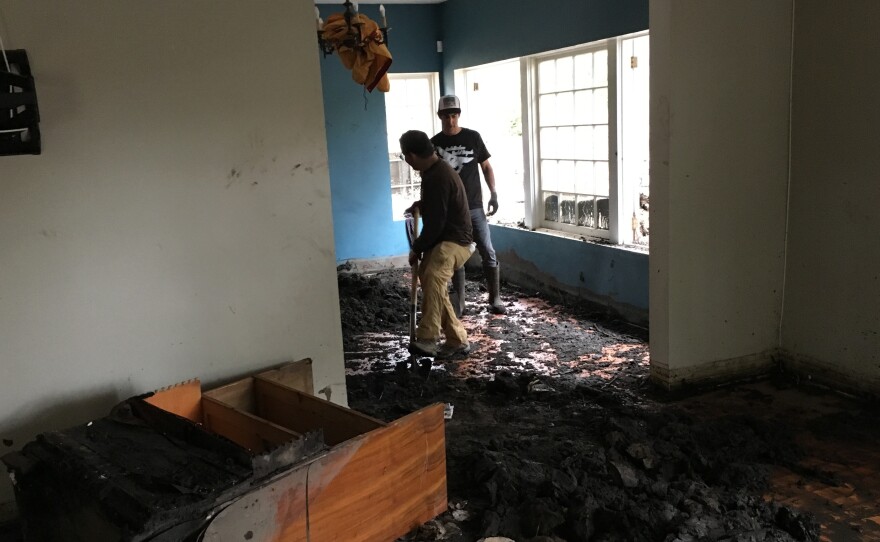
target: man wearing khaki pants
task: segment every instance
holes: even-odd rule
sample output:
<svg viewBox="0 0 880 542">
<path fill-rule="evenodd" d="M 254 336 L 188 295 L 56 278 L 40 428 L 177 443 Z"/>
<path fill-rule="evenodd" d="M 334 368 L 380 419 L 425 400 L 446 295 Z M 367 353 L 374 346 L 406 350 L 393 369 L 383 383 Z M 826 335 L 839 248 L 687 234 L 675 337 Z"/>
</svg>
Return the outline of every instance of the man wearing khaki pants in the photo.
<svg viewBox="0 0 880 542">
<path fill-rule="evenodd" d="M 414 130 L 404 133 L 400 138 L 401 156 L 410 166 L 419 171 L 422 178 L 420 200 L 412 205 L 418 207 L 423 223 L 421 234 L 414 240 L 409 257 L 410 265 L 419 264 L 418 275 L 423 288 L 422 315 L 409 349 L 412 354 L 448 358 L 468 353 L 470 349 L 466 331 L 457 317 L 449 299 L 447 284 L 456 269 L 462 267 L 473 251 L 472 229 L 466 194 L 461 180 L 454 170 L 436 154 L 434 147 L 426 133 Z M 442 329 L 446 341 L 437 349 L 437 343 Z"/>
</svg>

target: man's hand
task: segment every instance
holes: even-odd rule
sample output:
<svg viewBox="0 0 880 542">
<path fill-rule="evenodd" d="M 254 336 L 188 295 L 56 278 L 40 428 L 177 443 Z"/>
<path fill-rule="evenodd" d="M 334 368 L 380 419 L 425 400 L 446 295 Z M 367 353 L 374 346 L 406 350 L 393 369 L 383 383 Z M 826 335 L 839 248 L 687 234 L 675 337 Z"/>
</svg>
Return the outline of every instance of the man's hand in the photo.
<svg viewBox="0 0 880 542">
<path fill-rule="evenodd" d="M 498 208 L 497 192 L 493 191 L 492 190 L 490 199 L 488 203 L 488 209 L 487 216 L 492 216 L 497 212 Z"/>
<path fill-rule="evenodd" d="M 408 259 L 410 266 L 416 266 L 418 263 L 420 259 L 420 255 L 415 252 L 411 250 L 409 253 L 409 259 Z"/>
<path fill-rule="evenodd" d="M 411 206 L 404 211 L 404 214 L 414 214 L 415 209 L 420 211 L 420 199 L 419 201 L 415 201 Z"/>
</svg>

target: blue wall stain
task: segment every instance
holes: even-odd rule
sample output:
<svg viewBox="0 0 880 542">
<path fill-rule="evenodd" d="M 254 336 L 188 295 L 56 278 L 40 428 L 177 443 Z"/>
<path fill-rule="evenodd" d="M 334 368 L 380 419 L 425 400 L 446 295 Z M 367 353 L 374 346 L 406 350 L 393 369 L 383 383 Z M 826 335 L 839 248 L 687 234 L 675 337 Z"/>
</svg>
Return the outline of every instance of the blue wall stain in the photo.
<svg viewBox="0 0 880 542">
<path fill-rule="evenodd" d="M 585 43 L 648 29 L 648 0 L 545 0 L 539 3 L 523 0 L 449 0 L 440 4 L 414 5 L 390 4 L 385 7 L 389 26 L 389 46 L 394 60 L 389 73 L 440 72 L 443 92 L 454 92 L 454 70 Z M 321 66 L 337 262 L 405 255 L 408 250 L 402 224 L 391 216 L 390 177 L 384 95 L 376 90 L 370 95 L 352 80 L 335 55 L 321 60 Z M 648 255 L 514 228 L 491 226 L 493 243 L 504 266 L 506 254 L 514 255 L 567 288 L 585 290 L 619 304 L 648 310 Z M 362 12 L 378 21 L 378 5 L 361 5 Z M 324 19 L 333 11 L 330 5 L 319 5 Z M 436 52 L 436 41 L 443 40 L 444 53 Z"/>
</svg>

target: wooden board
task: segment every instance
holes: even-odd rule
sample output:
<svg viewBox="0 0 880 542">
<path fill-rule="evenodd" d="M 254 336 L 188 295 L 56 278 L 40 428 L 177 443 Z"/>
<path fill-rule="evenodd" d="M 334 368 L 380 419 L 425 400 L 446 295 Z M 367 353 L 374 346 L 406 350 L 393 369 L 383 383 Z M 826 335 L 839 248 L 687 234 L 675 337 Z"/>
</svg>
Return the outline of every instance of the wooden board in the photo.
<svg viewBox="0 0 880 542">
<path fill-rule="evenodd" d="M 446 510 L 447 506 L 444 408 L 440 403 L 425 408 L 339 446 L 309 466 L 308 502 L 310 542 L 327 542 L 392 541 Z M 274 541 L 287 540 L 277 537 Z"/>
<path fill-rule="evenodd" d="M 210 398 L 239 410 L 255 414 L 256 412 L 256 404 L 254 400 L 253 381 L 253 377 L 248 377 L 211 390 L 203 392 L 203 397 Z"/>
<path fill-rule="evenodd" d="M 236 501 L 216 516 L 205 533 L 205 542 L 238 542 L 245 539 L 254 542 L 367 542 L 391 541 L 447 510 L 445 443 L 445 425 L 442 405 L 436 404 L 420 410 L 388 425 L 369 432 L 333 448 L 324 455 L 276 477 L 268 483 Z"/>
<path fill-rule="evenodd" d="M 159 390 L 143 400 L 164 410 L 198 423 L 202 423 L 201 394 L 200 382 L 197 378 Z"/>
<path fill-rule="evenodd" d="M 268 380 L 272 380 L 286 386 L 314 396 L 312 365 L 312 361 L 309 357 L 304 359 L 286 364 L 279 368 L 254 375 Z"/>
<path fill-rule="evenodd" d="M 204 424 L 207 429 L 223 436 L 254 453 L 262 453 L 289 441 L 301 438 L 300 434 L 238 409 L 207 396 L 203 396 L 202 405 L 204 416 Z"/>
<path fill-rule="evenodd" d="M 326 400 L 299 391 L 259 375 L 254 377 L 254 391 L 258 415 L 279 425 L 300 433 L 323 429 L 325 441 L 330 447 L 385 425 L 383 422 Z"/>
<path fill-rule="evenodd" d="M 204 542 L 239 542 L 243 541 L 260 542 L 278 541 L 291 542 L 308 542 L 308 536 L 306 496 L 308 469 L 304 467 L 286 473 L 269 484 L 247 494 L 230 504 L 211 521 L 200 540 Z M 284 518 L 284 525 L 279 525 L 278 517 Z M 284 539 L 278 537 L 283 526 Z"/>
</svg>

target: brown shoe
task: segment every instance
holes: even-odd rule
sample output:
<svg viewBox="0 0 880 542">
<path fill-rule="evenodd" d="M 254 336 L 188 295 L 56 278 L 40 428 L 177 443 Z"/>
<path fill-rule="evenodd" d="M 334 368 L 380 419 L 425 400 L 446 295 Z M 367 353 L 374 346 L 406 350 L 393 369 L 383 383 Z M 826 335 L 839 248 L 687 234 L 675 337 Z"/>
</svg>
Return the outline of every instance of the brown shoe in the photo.
<svg viewBox="0 0 880 542">
<path fill-rule="evenodd" d="M 411 354 L 432 357 L 437 356 L 437 349 L 436 342 L 428 340 L 420 340 L 416 340 L 410 341 L 408 350 Z"/>
<path fill-rule="evenodd" d="M 441 345 L 436 354 L 437 359 L 448 359 L 465 355 L 469 353 L 471 349 L 470 343 L 466 341 L 466 342 L 457 344 L 451 343 L 447 341 Z"/>
</svg>

